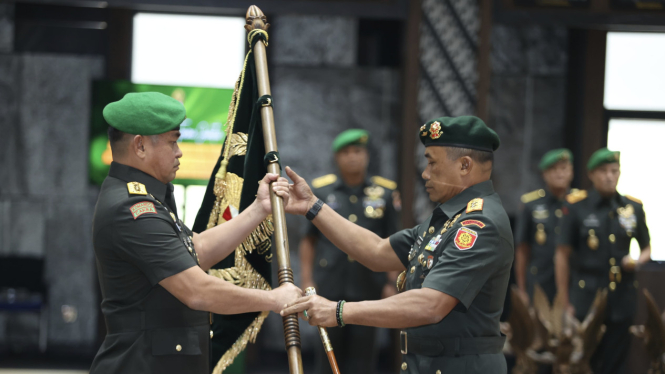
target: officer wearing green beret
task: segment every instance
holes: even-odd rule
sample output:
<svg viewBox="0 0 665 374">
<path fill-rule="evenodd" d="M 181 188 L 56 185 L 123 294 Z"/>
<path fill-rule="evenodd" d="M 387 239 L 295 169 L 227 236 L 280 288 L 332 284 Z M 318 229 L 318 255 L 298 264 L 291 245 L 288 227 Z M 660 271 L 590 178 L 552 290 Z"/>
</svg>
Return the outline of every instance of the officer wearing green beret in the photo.
<svg viewBox="0 0 665 374">
<path fill-rule="evenodd" d="M 598 374 L 623 373 L 630 343 L 629 328 L 633 322 L 637 300 L 635 269 L 650 260 L 650 237 L 645 218 L 644 208 L 640 200 L 626 195 L 620 195 L 616 189 L 620 173 L 620 154 L 603 147 L 592 155 L 586 167 L 593 186 L 592 190 L 575 192 L 567 196 L 556 253 L 556 278 L 558 292 L 562 294 L 565 302 L 580 321 L 586 316 L 598 289 L 608 288 L 608 303 L 605 321 L 606 329 L 601 342 L 592 359 L 593 372 Z M 629 256 L 629 246 L 634 237 L 637 241 L 642 251 L 637 262 Z"/>
<path fill-rule="evenodd" d="M 499 146 L 498 135 L 477 117 L 443 117 L 430 121 L 421 127 L 419 133 L 428 163 L 422 175 L 431 200 L 439 204 L 428 219 L 416 227 L 400 231 L 385 239 L 347 220 L 316 197 L 304 180 L 288 167 L 286 172 L 294 182 L 287 211 L 296 214 L 304 214 L 335 245 L 350 256 L 374 271 L 401 271 L 397 286 L 405 291 L 386 299 L 356 302 L 330 301 L 320 296 L 308 296 L 291 303 L 282 311 L 283 315 L 297 312 L 311 324 L 332 327 L 348 324 L 401 329 L 400 340 L 404 360 L 401 366 L 401 373 L 439 374 L 444 373 L 506 373 L 507 369 L 502 350 L 505 340 L 499 330 L 499 320 L 503 307 L 514 255 L 513 238 L 508 217 L 490 180 L 493 163 L 493 153 Z"/>
<path fill-rule="evenodd" d="M 284 305 L 302 293 L 297 287 L 290 285 L 267 291 L 241 288 L 206 274 L 206 270 L 230 254 L 263 220 L 270 213 L 269 182 L 274 181 L 274 192 L 288 199 L 288 182 L 269 173 L 261 182 L 255 202 L 232 221 L 198 234 L 192 232 L 178 217 L 171 182 L 175 177 L 182 154 L 178 146 L 179 126 L 185 118 L 185 109 L 181 103 L 165 94 L 149 93 L 128 93 L 124 98 L 105 107 L 102 115 L 110 125 L 108 133 L 114 161 L 100 191 L 93 218 L 93 242 L 103 300 L 101 305 L 107 328 L 107 335 L 92 364 L 90 374 L 142 373 L 209 373 L 210 313 L 231 314 L 269 310 L 279 312 Z"/>
<path fill-rule="evenodd" d="M 382 237 L 386 237 L 398 230 L 398 214 L 394 202 L 400 204 L 395 182 L 379 176 L 368 177 L 367 172 L 369 157 L 367 148 L 369 137 L 368 131 L 358 129 L 350 129 L 339 134 L 333 141 L 332 149 L 335 154 L 335 162 L 338 168 L 338 174 L 330 174 L 314 179 L 312 183 L 314 193 L 324 199 L 328 205 L 340 215 Z M 389 277 L 384 273 L 375 273 L 337 249 L 333 243 L 320 233 L 316 226 L 310 223 L 306 227 L 306 233 L 300 244 L 302 287 L 316 287 L 319 295 L 331 299 L 343 299 L 351 301 L 376 300 L 395 293 L 395 280 L 398 274 L 394 271 Z M 376 328 L 361 326 L 351 326 L 347 329 L 331 329 L 328 333 L 339 363 L 341 372 L 356 373 L 370 373 L 376 370 L 377 349 L 376 344 Z M 324 350 L 316 349 L 316 372 L 322 374 L 332 372 Z"/>
<path fill-rule="evenodd" d="M 542 287 L 550 302 L 553 302 L 556 291 L 556 286 L 554 272 L 554 257 L 556 245 L 556 236 L 560 234 L 559 224 L 566 195 L 569 193 L 570 185 L 573 178 L 572 153 L 567 149 L 556 149 L 548 152 L 543 156 L 539 164 L 539 168 L 546 185 L 546 189 L 540 189 L 524 194 L 521 198 L 522 205 L 517 219 L 516 234 L 517 249 L 515 256 L 515 275 L 517 284 L 524 299 L 528 301 L 532 294 L 534 284 L 538 284 Z"/>
</svg>

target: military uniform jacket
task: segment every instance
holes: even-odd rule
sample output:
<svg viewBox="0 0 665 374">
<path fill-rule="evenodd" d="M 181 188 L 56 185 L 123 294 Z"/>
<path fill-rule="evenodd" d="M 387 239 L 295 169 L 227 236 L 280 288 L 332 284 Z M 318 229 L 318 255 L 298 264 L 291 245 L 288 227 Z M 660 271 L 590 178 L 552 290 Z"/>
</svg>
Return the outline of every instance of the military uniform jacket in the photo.
<svg viewBox="0 0 665 374">
<path fill-rule="evenodd" d="M 604 198 L 594 189 L 582 191 L 569 195 L 561 223 L 562 233 L 559 237 L 559 244 L 571 246 L 573 252 L 570 260 L 571 276 L 569 298 L 575 309 L 576 317 L 581 320 L 585 317 L 598 289 L 609 288 L 607 320 L 614 322 L 628 321 L 633 319 L 637 300 L 635 272 L 622 272 L 621 263 L 623 257 L 629 254 L 630 242 L 634 237 L 642 249 L 650 245 L 650 236 L 646 223 L 643 205 L 639 200 L 616 193 L 612 198 Z"/>
<path fill-rule="evenodd" d="M 470 187 L 443 204 L 437 206 L 429 219 L 414 228 L 401 231 L 390 237 L 391 246 L 406 268 L 406 291 L 425 287 L 434 289 L 458 299 L 459 303 L 446 317 L 436 324 L 406 329 L 402 334 L 402 350 L 407 351 L 401 372 L 416 373 L 467 373 L 505 373 L 507 369 L 502 350 L 505 339 L 499 331 L 499 319 L 502 312 L 514 256 L 513 237 L 508 217 L 498 195 L 494 192 L 492 182 L 486 181 Z"/>
<path fill-rule="evenodd" d="M 393 193 L 396 187 L 395 182 L 377 176 L 366 179 L 362 185 L 354 187 L 346 186 L 340 177 L 330 174 L 316 179 L 312 182 L 314 194 L 320 198 L 330 207 L 344 217 L 384 238 L 396 232 L 398 228 L 398 215 L 393 204 Z M 310 222 L 306 227 L 306 235 L 314 236 L 317 240 L 313 275 L 318 294 L 333 300 L 344 299 L 348 301 L 355 301 L 379 299 L 384 285 L 388 282 L 385 273 L 374 273 L 337 248 Z"/>
<path fill-rule="evenodd" d="M 556 237 L 561 233 L 560 221 L 565 200 L 561 200 L 544 189 L 540 189 L 526 194 L 522 196 L 523 205 L 518 216 L 515 236 L 518 245 L 525 243 L 530 247 L 530 259 L 527 269 L 527 283 L 529 294 L 533 293 L 533 285 L 538 284 L 542 287 L 551 303 L 556 293 L 556 287 L 554 269 L 554 258 L 557 241 Z"/>
<path fill-rule="evenodd" d="M 107 335 L 92 364 L 90 374 L 146 373 L 209 373 L 209 313 L 192 310 L 159 285 L 159 281 L 197 265 L 197 259 L 191 239 L 193 234 L 177 217 L 171 184 L 165 185 L 154 178 L 134 168 L 113 162 L 100 192 L 93 218 L 93 239 L 99 279 L 103 300 L 101 305 L 107 328 Z"/>
</svg>

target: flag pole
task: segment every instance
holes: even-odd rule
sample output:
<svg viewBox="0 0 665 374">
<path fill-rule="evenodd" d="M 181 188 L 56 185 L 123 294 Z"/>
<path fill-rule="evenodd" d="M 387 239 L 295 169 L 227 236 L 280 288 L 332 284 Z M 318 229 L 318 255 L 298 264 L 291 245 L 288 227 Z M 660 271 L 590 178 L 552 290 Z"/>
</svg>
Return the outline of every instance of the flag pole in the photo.
<svg viewBox="0 0 665 374">
<path fill-rule="evenodd" d="M 283 200 L 275 194 L 272 188 L 270 188 L 270 198 L 273 215 L 276 255 L 278 263 L 278 280 L 280 285 L 286 283 L 294 283 L 293 271 L 290 266 L 289 249 Z M 288 358 L 290 374 L 304 374 L 301 354 L 301 343 L 298 319 L 296 315 L 289 315 L 283 317 L 286 350 Z M 253 53 L 255 62 L 258 87 L 260 97 L 271 94 L 266 54 L 266 47 L 264 43 L 259 42 L 254 45 Z M 266 153 L 276 152 L 273 155 L 278 151 L 275 132 L 273 109 L 271 104 L 264 104 L 260 111 L 262 123 Z M 248 32 L 259 29 L 265 31 L 269 26 L 263 13 L 257 6 L 253 5 L 247 10 L 245 28 Z M 268 161 L 267 168 L 269 173 L 280 174 L 280 168 L 278 156 L 273 156 L 272 160 Z"/>
</svg>

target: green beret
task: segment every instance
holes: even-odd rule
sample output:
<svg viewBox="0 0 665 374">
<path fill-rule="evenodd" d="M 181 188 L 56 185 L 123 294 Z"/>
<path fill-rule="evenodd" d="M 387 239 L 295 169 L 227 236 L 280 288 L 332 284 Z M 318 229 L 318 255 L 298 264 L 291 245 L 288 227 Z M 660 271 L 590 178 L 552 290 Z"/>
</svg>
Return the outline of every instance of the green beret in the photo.
<svg viewBox="0 0 665 374">
<path fill-rule="evenodd" d="M 186 117 L 186 112 L 183 104 L 171 97 L 161 93 L 155 92 L 143 92 L 141 93 L 128 93 L 121 100 L 108 104 L 103 111 L 103 115 L 108 124 L 114 128 L 123 132 L 136 135 L 155 135 L 165 133 L 179 127 Z"/>
<path fill-rule="evenodd" d="M 591 171 L 604 164 L 613 163 L 620 163 L 620 152 L 616 151 L 612 151 L 606 148 L 601 148 L 593 153 L 590 158 L 587 165 L 587 170 Z"/>
<path fill-rule="evenodd" d="M 332 144 L 332 148 L 335 153 L 347 145 L 355 145 L 366 146 L 369 138 L 369 134 L 366 130 L 358 129 L 350 129 L 344 131 L 337 136 L 334 140 Z"/>
<path fill-rule="evenodd" d="M 459 117 L 441 117 L 428 122 L 420 128 L 419 133 L 421 142 L 426 146 L 443 146 L 474 149 L 478 150 L 491 152 L 496 150 L 500 144 L 499 136 L 491 129 L 479 118 L 472 116 L 461 116 Z"/>
<path fill-rule="evenodd" d="M 560 161 L 568 161 L 572 163 L 573 157 L 571 151 L 562 147 L 561 149 L 552 150 L 548 152 L 542 157 L 538 167 L 542 171 L 546 170 L 555 164 Z"/>
</svg>

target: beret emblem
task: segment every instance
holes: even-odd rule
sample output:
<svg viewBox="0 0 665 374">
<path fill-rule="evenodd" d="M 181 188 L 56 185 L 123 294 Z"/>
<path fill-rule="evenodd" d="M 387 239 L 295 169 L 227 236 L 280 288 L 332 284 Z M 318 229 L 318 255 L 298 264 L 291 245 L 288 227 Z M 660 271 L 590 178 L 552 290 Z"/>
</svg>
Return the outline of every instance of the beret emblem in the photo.
<svg viewBox="0 0 665 374">
<path fill-rule="evenodd" d="M 441 128 L 441 124 L 437 121 L 436 121 L 432 123 L 430 129 L 430 135 L 431 139 L 437 139 L 441 137 L 442 133 Z"/>
</svg>

